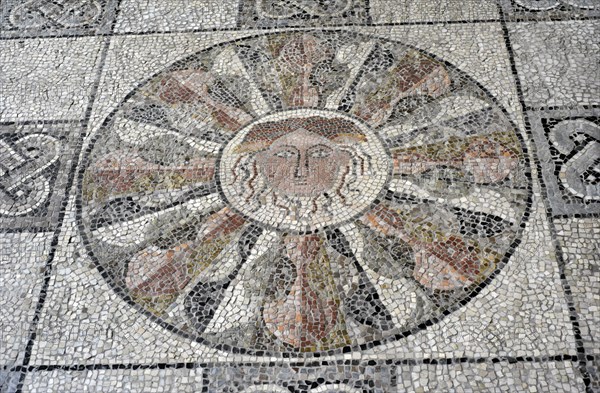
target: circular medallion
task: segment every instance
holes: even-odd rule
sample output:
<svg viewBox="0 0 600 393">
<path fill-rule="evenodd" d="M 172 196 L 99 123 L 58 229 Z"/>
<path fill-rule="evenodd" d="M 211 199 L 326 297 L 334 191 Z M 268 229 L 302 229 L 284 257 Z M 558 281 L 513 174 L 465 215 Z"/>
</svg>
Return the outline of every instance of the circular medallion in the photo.
<svg viewBox="0 0 600 393">
<path fill-rule="evenodd" d="M 396 339 L 436 321 L 469 301 L 494 277 L 515 248 L 529 207 L 529 168 L 519 134 L 503 110 L 481 86 L 453 66 L 413 48 L 392 41 L 345 32 L 297 31 L 262 35 L 215 46 L 177 62 L 136 88 L 106 121 L 88 148 L 79 181 L 78 221 L 88 252 L 114 290 L 147 317 L 184 335 L 220 349 L 259 354 L 342 352 Z"/>
<path fill-rule="evenodd" d="M 224 194 L 233 207 L 249 218 L 278 229 L 309 232 L 347 220 L 364 211 L 374 201 L 386 182 L 390 168 L 389 159 L 382 144 L 369 128 L 357 121 L 340 113 L 311 109 L 297 109 L 268 115 L 242 129 L 227 145 L 221 157 L 219 173 Z"/>
</svg>

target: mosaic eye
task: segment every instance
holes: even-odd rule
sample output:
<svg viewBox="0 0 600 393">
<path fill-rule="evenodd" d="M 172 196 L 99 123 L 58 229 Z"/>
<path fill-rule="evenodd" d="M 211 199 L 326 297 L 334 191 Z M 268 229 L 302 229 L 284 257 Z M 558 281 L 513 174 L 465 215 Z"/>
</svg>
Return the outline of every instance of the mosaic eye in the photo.
<svg viewBox="0 0 600 393">
<path fill-rule="evenodd" d="M 280 151 L 274 154 L 276 157 L 288 159 L 296 156 L 297 154 L 297 152 L 293 150 L 282 150 L 284 151 Z"/>
<path fill-rule="evenodd" d="M 333 149 L 324 146 L 320 146 L 309 150 L 309 156 L 312 158 L 324 158 L 329 157 L 333 153 Z"/>
</svg>

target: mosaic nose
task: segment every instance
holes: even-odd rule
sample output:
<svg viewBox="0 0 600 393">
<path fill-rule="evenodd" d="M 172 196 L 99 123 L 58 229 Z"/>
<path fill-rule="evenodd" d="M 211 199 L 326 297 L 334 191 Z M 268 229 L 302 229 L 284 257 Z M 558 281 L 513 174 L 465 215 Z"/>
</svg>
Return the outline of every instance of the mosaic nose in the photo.
<svg viewBox="0 0 600 393">
<path fill-rule="evenodd" d="M 310 163 L 309 162 L 307 156 L 305 152 L 302 152 L 299 156 L 296 162 L 294 173 L 294 177 L 298 183 L 298 181 L 302 182 L 304 180 L 311 169 L 314 170 L 314 168 L 309 168 Z"/>
</svg>

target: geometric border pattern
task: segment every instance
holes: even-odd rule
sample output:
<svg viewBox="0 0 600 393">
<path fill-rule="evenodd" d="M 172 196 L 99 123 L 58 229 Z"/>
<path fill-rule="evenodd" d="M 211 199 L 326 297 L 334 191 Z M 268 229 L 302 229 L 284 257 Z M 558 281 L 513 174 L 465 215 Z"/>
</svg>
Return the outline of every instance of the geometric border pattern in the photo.
<svg viewBox="0 0 600 393">
<path fill-rule="evenodd" d="M 52 230 L 57 226 L 59 219 L 59 214 L 63 207 L 63 201 L 68 191 L 69 177 L 77 148 L 82 127 L 78 122 L 63 124 L 47 124 L 41 123 L 21 124 L 16 123 L 0 124 L 0 196 L 4 196 L 5 200 L 0 202 L 0 208 L 5 206 L 6 214 L 0 213 L 0 231 L 8 231 L 21 230 L 31 231 Z M 28 146 L 26 141 L 31 139 L 41 139 L 42 147 L 46 149 L 54 145 L 56 152 L 43 152 L 38 154 L 38 158 L 29 158 L 20 151 L 19 144 L 25 142 L 24 148 L 38 148 L 35 144 Z M 14 213 L 16 204 L 20 202 L 26 210 L 22 213 Z M 11 206 L 7 204 L 11 199 L 16 203 Z M 17 178 L 13 178 L 11 171 L 18 174 Z M 32 187 L 44 188 L 42 190 L 31 190 Z M 23 176 L 28 180 L 22 181 L 18 178 Z M 28 196 L 32 201 L 24 201 Z"/>
<path fill-rule="evenodd" d="M 527 20 L 538 20 L 538 21 L 583 19 L 596 17 L 600 15 L 600 10 L 594 8 L 594 6 L 588 6 L 584 5 L 585 1 L 561 0 L 497 0 L 504 13 L 505 19 L 510 21 Z"/>
<path fill-rule="evenodd" d="M 563 120 L 571 120 L 580 119 L 594 122 L 600 114 L 600 109 L 596 108 L 590 108 L 588 109 L 556 109 L 533 111 L 529 111 L 528 116 L 531 124 L 531 128 L 536 145 L 539 161 L 543 164 L 541 170 L 546 189 L 547 198 L 554 216 L 561 215 L 568 215 L 600 213 L 600 202 L 595 200 L 586 200 L 576 197 L 569 193 L 562 185 L 557 176 L 560 169 L 561 162 L 556 160 L 556 150 L 548 138 L 550 129 Z"/>
<path fill-rule="evenodd" d="M 0 4 L 0 37 L 41 37 L 52 36 L 98 34 L 109 33 L 116 13 L 115 8 L 118 0 L 85 0 L 81 1 L 59 0 L 3 0 Z"/>
</svg>

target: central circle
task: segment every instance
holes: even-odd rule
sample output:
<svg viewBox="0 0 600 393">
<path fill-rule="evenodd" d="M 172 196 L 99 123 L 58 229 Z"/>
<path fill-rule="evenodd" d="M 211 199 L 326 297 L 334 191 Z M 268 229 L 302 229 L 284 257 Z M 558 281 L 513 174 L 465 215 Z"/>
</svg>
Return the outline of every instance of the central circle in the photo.
<svg viewBox="0 0 600 393">
<path fill-rule="evenodd" d="M 347 220 L 364 211 L 377 197 L 387 180 L 390 166 L 390 160 L 381 142 L 368 127 L 354 119 L 339 113 L 312 109 L 299 109 L 272 114 L 246 126 L 227 145 L 221 158 L 219 172 L 223 193 L 232 205 L 241 212 L 252 219 L 279 229 L 298 231 L 312 231 Z"/>
</svg>

